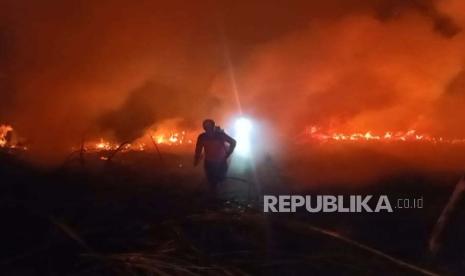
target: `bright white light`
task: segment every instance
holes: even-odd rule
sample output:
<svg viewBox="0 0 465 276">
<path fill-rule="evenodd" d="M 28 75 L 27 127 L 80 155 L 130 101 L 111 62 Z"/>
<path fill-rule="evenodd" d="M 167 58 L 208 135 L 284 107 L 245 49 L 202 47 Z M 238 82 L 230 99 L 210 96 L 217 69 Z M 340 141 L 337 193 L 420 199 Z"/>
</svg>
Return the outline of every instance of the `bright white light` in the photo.
<svg viewBox="0 0 465 276">
<path fill-rule="evenodd" d="M 237 143 L 237 145 L 235 151 L 238 155 L 243 156 L 247 156 L 250 154 L 251 142 L 252 123 L 249 119 L 242 117 L 241 117 L 236 120 L 234 125 L 235 131 L 235 136 Z"/>
</svg>

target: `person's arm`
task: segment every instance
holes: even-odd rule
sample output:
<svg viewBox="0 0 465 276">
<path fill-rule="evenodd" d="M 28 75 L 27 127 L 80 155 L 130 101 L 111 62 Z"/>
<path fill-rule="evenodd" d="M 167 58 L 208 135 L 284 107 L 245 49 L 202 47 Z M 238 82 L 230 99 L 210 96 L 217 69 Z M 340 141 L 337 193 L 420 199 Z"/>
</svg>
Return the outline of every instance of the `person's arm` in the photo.
<svg viewBox="0 0 465 276">
<path fill-rule="evenodd" d="M 231 137 L 225 133 L 224 132 L 224 137 L 225 141 L 229 144 L 229 147 L 226 156 L 226 158 L 229 158 L 232 153 L 233 153 L 237 143 L 236 140 Z"/>
<path fill-rule="evenodd" d="M 201 159 L 202 155 L 202 153 L 204 145 L 202 135 L 199 135 L 197 139 L 195 150 L 194 159 L 194 166 L 197 166 Z"/>
</svg>

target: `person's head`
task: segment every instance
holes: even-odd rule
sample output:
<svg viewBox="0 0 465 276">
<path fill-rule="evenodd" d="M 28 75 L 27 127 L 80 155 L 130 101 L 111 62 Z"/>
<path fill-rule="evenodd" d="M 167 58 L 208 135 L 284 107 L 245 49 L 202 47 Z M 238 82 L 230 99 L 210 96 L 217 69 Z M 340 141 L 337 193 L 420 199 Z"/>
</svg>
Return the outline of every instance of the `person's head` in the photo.
<svg viewBox="0 0 465 276">
<path fill-rule="evenodd" d="M 203 130 L 204 128 L 205 132 L 209 133 L 213 133 L 215 129 L 215 122 L 211 119 L 206 119 L 205 121 L 204 119 L 202 126 L 203 124 Z"/>
</svg>

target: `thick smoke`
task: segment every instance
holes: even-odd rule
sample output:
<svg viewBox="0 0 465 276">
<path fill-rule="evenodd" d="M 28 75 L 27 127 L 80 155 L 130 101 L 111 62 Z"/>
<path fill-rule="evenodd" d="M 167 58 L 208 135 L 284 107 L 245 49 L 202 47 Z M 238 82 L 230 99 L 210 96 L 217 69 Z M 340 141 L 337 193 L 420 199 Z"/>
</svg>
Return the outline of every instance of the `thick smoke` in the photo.
<svg viewBox="0 0 465 276">
<path fill-rule="evenodd" d="M 132 141 L 144 135 L 145 130 L 153 125 L 154 123 L 179 117 L 178 123 L 186 128 L 197 129 L 194 123 L 199 113 L 202 114 L 213 111 L 216 106 L 209 106 L 208 103 L 215 102 L 215 98 L 207 94 L 202 101 L 197 104 L 197 108 L 192 106 L 193 102 L 189 99 L 185 98 L 182 92 L 167 86 L 149 81 L 142 86 L 130 92 L 124 103 L 116 109 L 105 113 L 101 116 L 98 125 L 103 132 L 109 131 L 119 141 Z"/>
<path fill-rule="evenodd" d="M 256 48 L 241 65 L 236 67 L 236 82 L 243 93 L 242 103 L 250 113 L 267 118 L 275 124 L 280 125 L 279 129 L 293 132 L 301 130 L 303 125 L 318 125 L 325 128 L 343 131 L 376 131 L 416 129 L 437 135 L 452 136 L 465 136 L 465 130 L 452 131 L 439 127 L 443 123 L 459 124 L 454 112 L 450 112 L 444 101 L 454 102 L 454 110 L 463 104 L 453 100 L 447 100 L 450 87 L 462 70 L 464 54 L 462 50 L 465 43 L 461 28 L 453 16 L 449 16 L 431 1 L 380 1 L 372 9 L 349 12 L 343 16 L 313 19 L 306 27 L 288 33 Z M 226 74 L 214 82 L 215 89 L 229 89 L 230 76 Z"/>
<path fill-rule="evenodd" d="M 387 20 L 394 19 L 400 15 L 405 10 L 411 9 L 420 13 L 431 20 L 435 31 L 436 31 L 445 37 L 452 37 L 456 35 L 461 31 L 461 27 L 451 18 L 447 15 L 436 8 L 435 1 L 429 0 L 383 0 L 379 2 L 377 9 L 377 15 L 380 20 Z"/>
<path fill-rule="evenodd" d="M 383 0 L 275 1 L 67 1 L 26 1 L 0 0 L 0 122 L 13 124 L 19 133 L 27 139 L 39 157 L 58 160 L 85 137 L 108 132 L 121 142 L 142 135 L 147 127 L 169 118 L 182 118 L 192 126 L 206 116 L 226 119 L 228 114 L 237 112 L 236 91 L 244 112 L 269 122 L 282 133 L 292 133 L 310 123 L 330 128 L 361 129 L 379 129 L 417 127 L 446 134 L 465 135 L 465 131 L 450 132 L 439 125 L 458 126 L 460 120 L 454 110 L 463 109 L 462 101 L 456 101 L 461 87 L 465 41 L 462 32 L 465 7 L 458 1 Z"/>
</svg>

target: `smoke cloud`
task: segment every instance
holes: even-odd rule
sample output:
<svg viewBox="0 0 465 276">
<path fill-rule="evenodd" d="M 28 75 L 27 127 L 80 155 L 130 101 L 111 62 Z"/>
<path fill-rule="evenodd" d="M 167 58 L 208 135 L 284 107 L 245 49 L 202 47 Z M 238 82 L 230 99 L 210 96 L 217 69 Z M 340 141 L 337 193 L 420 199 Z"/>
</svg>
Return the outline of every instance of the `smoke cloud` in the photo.
<svg viewBox="0 0 465 276">
<path fill-rule="evenodd" d="M 238 112 L 238 99 L 244 112 L 271 123 L 281 133 L 294 133 L 306 125 L 314 124 L 329 128 L 382 130 L 415 127 L 421 130 L 449 135 L 465 136 L 465 131 L 459 128 L 465 102 L 463 98 L 465 41 L 463 32 L 465 7 L 459 0 L 428 1 L 412 0 L 395 0 L 268 1 L 109 1 L 24 1 L 0 0 L 0 122 L 12 124 L 29 142 L 40 158 L 59 159 L 86 136 L 109 133 L 119 140 L 132 140 L 143 134 L 146 128 L 166 119 L 181 118 L 190 126 L 194 126 L 206 116 L 226 120 L 229 115 Z"/>
</svg>

